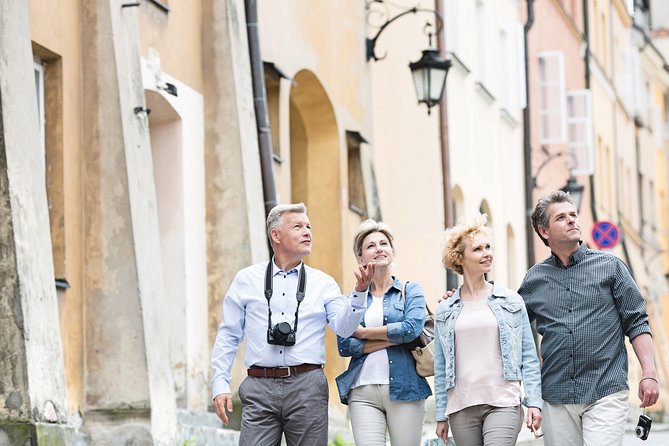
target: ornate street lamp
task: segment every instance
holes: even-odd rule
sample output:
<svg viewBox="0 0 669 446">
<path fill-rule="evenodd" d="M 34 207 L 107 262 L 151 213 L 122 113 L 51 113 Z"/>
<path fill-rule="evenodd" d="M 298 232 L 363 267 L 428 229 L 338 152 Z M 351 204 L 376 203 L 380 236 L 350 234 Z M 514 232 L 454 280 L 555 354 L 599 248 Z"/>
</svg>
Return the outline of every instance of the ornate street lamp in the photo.
<svg viewBox="0 0 669 446">
<path fill-rule="evenodd" d="M 429 115 L 431 107 L 440 103 L 443 93 L 448 71 L 451 65 L 451 61 L 440 56 L 439 51 L 431 48 L 422 51 L 422 57 L 417 61 L 409 64 L 413 79 L 419 104 L 423 103 L 427 105 Z M 442 27 L 443 20 L 436 10 L 414 7 L 401 12 L 390 19 L 387 11 L 383 15 L 387 20 L 379 26 L 379 30 L 373 38 L 367 38 L 367 60 L 378 61 L 384 59 L 386 55 L 379 57 L 375 51 L 375 45 L 380 35 L 391 23 L 408 14 L 425 13 L 434 14 L 437 25 L 434 34 L 438 34 Z M 387 7 L 383 0 L 368 0 L 366 6 L 368 10 L 374 5 L 382 5 Z M 430 48 L 431 46 L 433 33 L 427 31 Z M 428 22 L 425 27 L 426 30 L 430 29 L 433 25 Z M 376 11 L 377 14 L 382 14 Z"/>
<path fill-rule="evenodd" d="M 423 103 L 427 105 L 429 115 L 431 107 L 440 103 L 442 97 L 448 71 L 451 65 L 451 61 L 440 57 L 438 51 L 434 49 L 423 50 L 421 59 L 415 62 L 409 64 L 412 74 L 418 100 L 418 103 Z"/>
</svg>

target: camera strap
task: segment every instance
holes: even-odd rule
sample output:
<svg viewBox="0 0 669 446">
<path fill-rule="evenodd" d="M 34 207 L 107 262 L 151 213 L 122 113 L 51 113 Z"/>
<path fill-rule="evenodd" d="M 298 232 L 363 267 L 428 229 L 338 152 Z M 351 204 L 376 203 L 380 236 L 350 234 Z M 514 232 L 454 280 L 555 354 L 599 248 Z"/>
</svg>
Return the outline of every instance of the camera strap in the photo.
<svg viewBox="0 0 669 446">
<path fill-rule="evenodd" d="M 264 293 L 268 306 L 268 330 L 272 329 L 270 301 L 273 293 L 273 257 L 267 265 L 265 277 L 265 288 Z M 304 263 L 302 262 L 298 275 L 298 285 L 296 293 L 297 306 L 295 314 L 295 321 L 292 331 L 297 332 L 299 307 L 305 296 L 306 278 Z"/>
</svg>

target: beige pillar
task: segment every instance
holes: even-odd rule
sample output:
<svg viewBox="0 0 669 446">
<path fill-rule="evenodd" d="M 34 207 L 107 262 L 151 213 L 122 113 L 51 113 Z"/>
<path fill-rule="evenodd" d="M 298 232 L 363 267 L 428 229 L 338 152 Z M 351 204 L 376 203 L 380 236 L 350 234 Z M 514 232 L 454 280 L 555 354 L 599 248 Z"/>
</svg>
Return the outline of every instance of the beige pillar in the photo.
<svg viewBox="0 0 669 446">
<path fill-rule="evenodd" d="M 235 274 L 241 268 L 268 258 L 267 243 L 264 228 L 264 210 L 260 166 L 245 22 L 244 4 L 243 0 L 204 0 L 202 8 L 203 18 L 203 45 L 205 116 L 205 139 L 209 296 L 209 342 L 211 346 L 220 319 L 221 303 L 225 293 Z"/>
<path fill-rule="evenodd" d="M 72 439 L 73 432 L 66 424 L 67 413 L 65 380 L 52 257 L 45 180 L 40 168 L 42 155 L 38 135 L 36 96 L 33 73 L 27 3 L 9 0 L 0 0 L 0 132 L 0 252 L 0 392 L 0 444 L 23 444 L 32 437 L 41 443 L 47 437 L 60 444 Z"/>
<path fill-rule="evenodd" d="M 173 445 L 176 441 L 176 403 L 169 360 L 167 327 L 161 309 L 164 301 L 158 223 L 150 144 L 138 47 L 136 7 L 123 8 L 120 0 L 86 0 L 83 7 L 82 32 L 86 44 L 83 48 L 84 82 L 84 193 L 86 370 L 85 425 L 91 444 L 123 444 L 127 441 L 152 441 L 157 445 Z"/>
</svg>

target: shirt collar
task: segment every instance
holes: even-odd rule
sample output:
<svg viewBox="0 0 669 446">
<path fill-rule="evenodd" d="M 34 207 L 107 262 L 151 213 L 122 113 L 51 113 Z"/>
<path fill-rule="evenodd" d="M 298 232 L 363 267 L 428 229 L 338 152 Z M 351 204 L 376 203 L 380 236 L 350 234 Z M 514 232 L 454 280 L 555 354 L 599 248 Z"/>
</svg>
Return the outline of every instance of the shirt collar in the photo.
<svg viewBox="0 0 669 446">
<path fill-rule="evenodd" d="M 511 297 L 510 291 L 501 286 L 496 284 L 494 280 L 487 281 L 493 285 L 492 297 Z M 460 292 L 462 287 L 458 287 L 455 292 L 451 297 L 451 305 L 456 303 L 461 300 Z"/>
<path fill-rule="evenodd" d="M 566 266 L 570 266 L 578 263 L 585 258 L 588 250 L 587 245 L 581 240 L 579 243 L 579 248 L 570 256 L 569 261 L 569 265 L 563 265 L 560 259 L 555 253 L 551 252 L 551 256 L 558 265 Z"/>
<path fill-rule="evenodd" d="M 393 278 L 393 283 L 391 284 L 391 288 L 394 288 L 401 292 L 403 284 L 399 279 L 394 276 L 390 276 Z"/>
<path fill-rule="evenodd" d="M 493 281 L 490 282 L 493 284 L 493 288 L 492 295 L 494 297 L 500 297 L 509 298 L 513 296 L 513 291 L 509 289 L 497 284 Z"/>
<path fill-rule="evenodd" d="M 275 262 L 274 258 L 272 258 L 273 272 L 273 276 L 275 276 L 278 274 L 283 273 L 285 272 L 277 266 Z M 298 274 L 300 268 L 303 262 L 301 262 L 293 268 L 286 272 L 285 273 L 285 274 L 289 275 L 294 274 Z"/>
</svg>

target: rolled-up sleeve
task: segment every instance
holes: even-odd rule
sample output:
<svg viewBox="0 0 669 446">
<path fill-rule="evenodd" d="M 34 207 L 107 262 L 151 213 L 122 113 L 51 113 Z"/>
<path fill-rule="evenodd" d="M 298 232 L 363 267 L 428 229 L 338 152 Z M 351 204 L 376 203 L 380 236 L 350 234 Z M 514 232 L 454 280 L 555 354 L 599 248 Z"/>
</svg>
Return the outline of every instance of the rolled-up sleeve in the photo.
<svg viewBox="0 0 669 446">
<path fill-rule="evenodd" d="M 448 400 L 447 395 L 446 373 L 445 364 L 446 358 L 440 341 L 439 328 L 439 324 L 435 323 L 435 333 L 434 368 L 434 378 L 435 398 L 436 410 L 435 417 L 436 421 L 448 421 L 448 417 L 446 413 Z"/>
<path fill-rule="evenodd" d="M 364 355 L 363 349 L 366 342 L 353 337 L 345 338 L 339 336 L 337 337 L 338 343 L 338 349 L 340 356 L 345 357 L 352 357 L 356 358 Z"/>
<path fill-rule="evenodd" d="M 613 274 L 614 278 L 613 293 L 617 309 L 620 316 L 624 332 L 630 340 L 643 333 L 647 333 L 652 334 L 648 321 L 648 316 L 645 309 L 645 303 L 640 291 L 630 273 L 627 266 L 620 259 L 612 259 L 613 263 Z"/>
</svg>

